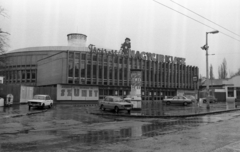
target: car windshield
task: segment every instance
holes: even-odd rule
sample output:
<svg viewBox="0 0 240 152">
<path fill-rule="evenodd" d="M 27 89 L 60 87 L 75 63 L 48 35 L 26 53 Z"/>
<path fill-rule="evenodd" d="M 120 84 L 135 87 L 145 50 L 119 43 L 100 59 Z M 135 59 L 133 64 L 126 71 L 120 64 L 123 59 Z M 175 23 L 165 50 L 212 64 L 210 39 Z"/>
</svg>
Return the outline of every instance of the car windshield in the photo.
<svg viewBox="0 0 240 152">
<path fill-rule="evenodd" d="M 38 99 L 45 100 L 45 96 L 36 95 L 32 98 L 34 99 Z"/>
<path fill-rule="evenodd" d="M 114 97 L 113 100 L 115 102 L 125 102 L 122 98 L 118 97 Z"/>
<path fill-rule="evenodd" d="M 188 95 L 184 97 L 187 97 L 185 98 L 191 99 L 195 99 L 195 97 L 190 95 Z"/>
</svg>

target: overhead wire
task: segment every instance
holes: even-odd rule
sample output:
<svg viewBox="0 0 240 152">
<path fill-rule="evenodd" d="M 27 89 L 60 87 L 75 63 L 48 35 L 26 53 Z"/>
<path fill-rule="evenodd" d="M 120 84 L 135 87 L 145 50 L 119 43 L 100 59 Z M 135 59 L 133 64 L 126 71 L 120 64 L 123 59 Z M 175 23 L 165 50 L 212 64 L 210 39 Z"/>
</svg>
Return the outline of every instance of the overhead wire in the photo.
<svg viewBox="0 0 240 152">
<path fill-rule="evenodd" d="M 224 27 L 218 24 L 203 16 L 187 8 L 180 4 L 175 2 L 176 1 L 170 0 L 172 2 L 187 10 L 195 14 L 208 21 L 226 30 L 230 32 L 235 35 L 240 36 L 240 35 L 239 35 Z"/>
<path fill-rule="evenodd" d="M 174 9 L 170 7 L 159 2 L 155 0 L 152 0 L 155 2 L 165 7 L 178 13 L 191 19 L 201 24 L 214 30 L 216 30 L 216 29 L 210 26 L 195 19 L 189 16 L 184 14 L 185 13 L 181 13 L 181 12 Z M 240 42 L 240 40 L 237 39 L 225 33 L 221 32 L 218 32 L 233 39 L 239 42 Z"/>
</svg>

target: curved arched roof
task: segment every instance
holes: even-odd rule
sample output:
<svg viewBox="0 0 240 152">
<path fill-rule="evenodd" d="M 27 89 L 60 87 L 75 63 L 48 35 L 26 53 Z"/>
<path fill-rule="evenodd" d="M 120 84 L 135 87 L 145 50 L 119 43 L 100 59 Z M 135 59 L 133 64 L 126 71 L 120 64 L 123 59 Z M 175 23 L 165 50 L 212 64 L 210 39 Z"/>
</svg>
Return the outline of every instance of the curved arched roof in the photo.
<svg viewBox="0 0 240 152">
<path fill-rule="evenodd" d="M 73 51 L 90 51 L 89 48 L 85 47 L 81 47 L 69 46 L 44 46 L 40 47 L 30 47 L 24 48 L 13 50 L 10 51 L 5 53 L 6 54 L 14 53 L 27 52 L 43 51 L 68 51 L 66 50 Z"/>
</svg>

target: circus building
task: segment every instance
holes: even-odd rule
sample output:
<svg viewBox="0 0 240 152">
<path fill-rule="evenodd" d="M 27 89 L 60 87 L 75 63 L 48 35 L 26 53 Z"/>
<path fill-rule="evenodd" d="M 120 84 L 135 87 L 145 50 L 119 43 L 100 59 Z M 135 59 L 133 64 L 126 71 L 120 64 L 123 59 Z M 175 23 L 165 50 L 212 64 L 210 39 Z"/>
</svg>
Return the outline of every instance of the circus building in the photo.
<svg viewBox="0 0 240 152">
<path fill-rule="evenodd" d="M 71 100 L 82 101 L 95 101 L 107 95 L 127 96 L 130 92 L 131 88 L 131 70 L 136 69 L 141 71 L 141 95 L 143 100 L 159 100 L 163 96 L 175 96 L 179 90 L 192 91 L 197 88 L 197 84 L 193 82 L 193 77 L 198 74 L 198 67 L 186 65 L 186 59 L 184 58 L 152 53 L 145 51 L 136 51 L 132 50 L 124 54 L 120 53 L 116 50 L 110 50 L 102 48 L 98 48 L 93 45 L 86 46 L 87 36 L 83 34 L 75 33 L 67 34 L 68 46 L 55 46 L 33 47 L 19 49 L 8 52 L 4 55 L 8 63 L 6 67 L 0 71 L 0 75 L 5 77 L 4 83 L 7 85 L 10 84 L 19 84 L 36 88 L 53 87 L 56 92 L 52 95 L 56 100 L 73 101 Z"/>
</svg>

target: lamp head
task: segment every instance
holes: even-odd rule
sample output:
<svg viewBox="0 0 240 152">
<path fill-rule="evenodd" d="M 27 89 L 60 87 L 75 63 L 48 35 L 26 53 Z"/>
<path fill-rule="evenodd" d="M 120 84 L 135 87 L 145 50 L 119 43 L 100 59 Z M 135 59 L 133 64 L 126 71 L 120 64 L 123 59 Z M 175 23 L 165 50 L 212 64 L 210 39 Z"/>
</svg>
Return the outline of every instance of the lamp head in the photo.
<svg viewBox="0 0 240 152">
<path fill-rule="evenodd" d="M 217 30 L 210 32 L 206 32 L 212 34 L 216 34 L 220 32 Z"/>
</svg>

